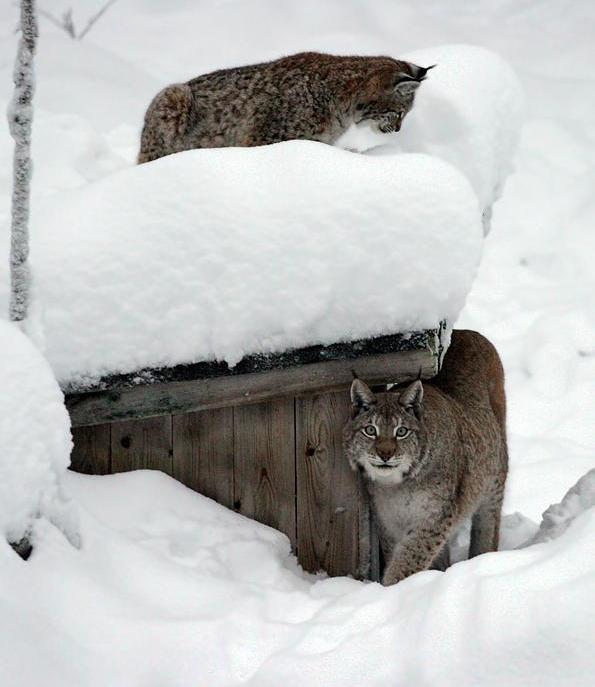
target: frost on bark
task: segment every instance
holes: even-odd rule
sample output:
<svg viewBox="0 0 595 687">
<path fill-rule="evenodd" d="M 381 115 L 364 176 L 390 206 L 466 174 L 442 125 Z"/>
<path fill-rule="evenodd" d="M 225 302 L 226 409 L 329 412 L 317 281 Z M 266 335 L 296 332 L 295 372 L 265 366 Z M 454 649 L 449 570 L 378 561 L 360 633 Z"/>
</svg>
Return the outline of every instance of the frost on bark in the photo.
<svg viewBox="0 0 595 687">
<path fill-rule="evenodd" d="M 29 298 L 29 271 L 28 264 L 29 242 L 28 231 L 30 184 L 32 165 L 30 155 L 31 129 L 33 112 L 32 103 L 34 88 L 34 78 L 33 63 L 37 34 L 37 28 L 35 0 L 21 0 L 20 38 L 14 72 L 15 89 L 13 99 L 8 110 L 8 119 L 10 132 L 15 142 L 13 166 L 12 218 L 11 229 L 11 297 L 9 311 L 9 318 L 14 321 L 22 321 L 26 317 Z"/>
</svg>

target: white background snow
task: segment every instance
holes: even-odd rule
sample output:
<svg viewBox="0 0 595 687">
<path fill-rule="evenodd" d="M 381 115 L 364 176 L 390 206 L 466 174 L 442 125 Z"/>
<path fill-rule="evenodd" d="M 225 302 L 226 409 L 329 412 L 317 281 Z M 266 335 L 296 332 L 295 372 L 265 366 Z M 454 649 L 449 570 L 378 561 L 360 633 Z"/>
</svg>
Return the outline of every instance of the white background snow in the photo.
<svg viewBox="0 0 595 687">
<path fill-rule="evenodd" d="M 144 472 L 103 478 L 69 475 L 65 485 L 79 507 L 82 550 L 74 549 L 55 526 L 41 519 L 35 529 L 36 553 L 26 564 L 0 544 L 0 685 L 184 686 L 189 685 L 407 685 L 586 687 L 593 684 L 595 620 L 595 510 L 580 511 L 592 503 L 590 479 L 549 518 L 563 530 L 568 514 L 580 513 L 558 539 L 517 551 L 504 551 L 455 565 L 445 574 L 426 571 L 390 589 L 346 579 L 316 580 L 299 572 L 282 536 L 194 495 L 164 475 Z M 478 277 L 457 325 L 476 328 L 497 344 L 507 373 L 511 469 L 504 511 L 521 513 L 534 521 L 595 464 L 595 197 L 595 78 L 592 73 L 595 6 L 585 1 L 501 2 L 274 2 L 168 2 L 164 0 L 119 0 L 79 44 L 41 19 L 34 139 L 36 199 L 108 176 L 133 161 L 144 106 L 163 84 L 216 68 L 265 59 L 305 49 L 399 55 L 438 44 L 475 43 L 498 51 L 520 75 L 527 98 L 527 116 L 514 171 L 497 202 Z M 0 101 L 9 102 L 17 10 L 7 2 L 0 7 Z M 0 134 L 0 221 L 8 212 L 11 144 L 5 125 Z M 535 534 L 537 528 L 518 516 L 505 520 L 504 549 Z M 83 22 L 101 3 L 41 3 L 56 14 L 73 4 L 75 21 Z M 10 345 L 3 344 L 3 356 L 12 356 Z"/>
</svg>

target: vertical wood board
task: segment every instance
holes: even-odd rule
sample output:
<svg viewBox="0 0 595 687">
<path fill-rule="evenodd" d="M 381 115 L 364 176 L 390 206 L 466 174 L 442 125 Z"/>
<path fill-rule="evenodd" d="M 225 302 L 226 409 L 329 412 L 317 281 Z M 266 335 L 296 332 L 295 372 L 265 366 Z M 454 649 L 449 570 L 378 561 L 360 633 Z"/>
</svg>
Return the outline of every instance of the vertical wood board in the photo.
<svg viewBox="0 0 595 687">
<path fill-rule="evenodd" d="M 359 487 L 357 475 L 353 473 L 343 455 L 342 446 L 342 429 L 349 416 L 349 395 L 347 391 L 302 396 L 296 400 L 298 548 L 300 561 L 307 570 L 314 571 L 324 569 L 331 575 L 356 574 L 358 569 L 359 549 Z"/>
<path fill-rule="evenodd" d="M 288 536 L 294 548 L 296 543 L 295 470 L 295 423 L 293 398 L 283 398 L 275 401 L 234 407 L 234 443 L 235 447 L 234 466 L 234 508 L 243 514 L 282 531 Z"/>
<path fill-rule="evenodd" d="M 169 414 L 141 420 L 118 422 L 112 424 L 111 439 L 112 473 L 140 469 L 149 469 L 160 470 L 170 475 L 173 473 L 172 418 Z"/>
<path fill-rule="evenodd" d="M 109 474 L 111 470 L 111 424 L 105 424 L 72 428 L 73 448 L 71 455 L 71 469 L 81 473 L 97 475 Z"/>
<path fill-rule="evenodd" d="M 229 407 L 173 416 L 173 476 L 190 488 L 211 498 L 229 508 L 233 508 L 234 490 L 234 408 Z"/>
</svg>

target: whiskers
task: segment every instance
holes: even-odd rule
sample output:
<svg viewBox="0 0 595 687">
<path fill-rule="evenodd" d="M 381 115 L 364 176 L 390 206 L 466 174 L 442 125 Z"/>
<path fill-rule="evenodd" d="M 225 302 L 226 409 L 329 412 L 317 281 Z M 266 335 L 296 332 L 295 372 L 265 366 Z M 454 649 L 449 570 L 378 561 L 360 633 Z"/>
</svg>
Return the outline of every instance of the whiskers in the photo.
<svg viewBox="0 0 595 687">
<path fill-rule="evenodd" d="M 380 480 L 394 485 L 398 485 L 403 481 L 410 471 L 412 466 L 412 461 L 407 458 L 392 459 L 386 462 L 370 456 L 367 459 L 364 469 L 371 480 Z"/>
<path fill-rule="evenodd" d="M 390 124 L 380 124 L 379 126 L 379 130 L 383 133 L 395 133 L 397 130 L 395 126 Z"/>
<path fill-rule="evenodd" d="M 370 458 L 369 463 L 375 467 L 384 468 L 393 468 L 399 466 L 399 460 L 384 461 L 376 459 Z"/>
</svg>

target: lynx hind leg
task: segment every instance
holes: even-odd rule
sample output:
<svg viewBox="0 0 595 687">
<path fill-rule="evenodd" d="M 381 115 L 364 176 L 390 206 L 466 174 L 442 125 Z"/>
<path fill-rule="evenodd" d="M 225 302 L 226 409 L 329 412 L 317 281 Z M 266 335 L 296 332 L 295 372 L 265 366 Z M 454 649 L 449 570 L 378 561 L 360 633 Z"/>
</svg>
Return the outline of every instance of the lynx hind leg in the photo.
<svg viewBox="0 0 595 687">
<path fill-rule="evenodd" d="M 185 84 L 174 84 L 163 89 L 152 101 L 147 111 L 141 138 L 141 144 L 138 159 L 139 164 L 153 160 L 183 149 L 181 139 L 188 129 L 192 113 L 192 92 L 189 86 Z"/>
<path fill-rule="evenodd" d="M 497 487 L 492 493 L 487 496 L 476 511 L 472 518 L 469 558 L 472 558 L 481 554 L 498 550 L 499 540 L 500 523 L 504 489 L 503 485 Z"/>
</svg>

